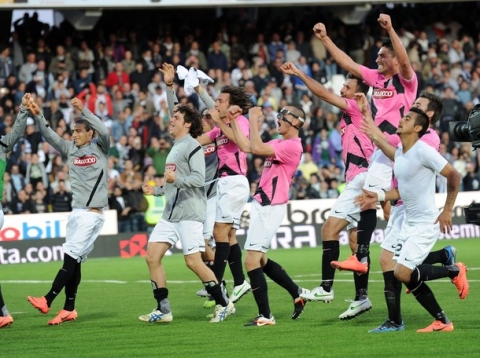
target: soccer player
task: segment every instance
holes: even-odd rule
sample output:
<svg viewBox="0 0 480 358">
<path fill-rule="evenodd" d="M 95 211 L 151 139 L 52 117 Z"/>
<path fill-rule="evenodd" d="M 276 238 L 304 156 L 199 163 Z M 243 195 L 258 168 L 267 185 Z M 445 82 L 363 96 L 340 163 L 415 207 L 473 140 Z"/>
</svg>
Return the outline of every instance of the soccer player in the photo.
<svg viewBox="0 0 480 358">
<path fill-rule="evenodd" d="M 230 298 L 234 303 L 251 290 L 250 284 L 246 281 L 243 272 L 241 257 L 241 250 L 236 240 L 236 231 L 239 227 L 243 208 L 249 197 L 250 187 L 246 176 L 247 170 L 246 153 L 241 152 L 235 141 L 232 130 L 229 125 L 225 122 L 228 118 L 228 108 L 233 105 L 239 106 L 245 114 L 252 105 L 249 94 L 243 88 L 231 86 L 224 86 L 214 104 L 214 108 L 210 108 L 211 100 L 206 92 L 200 85 L 194 88 L 209 109 L 208 113 L 213 117 L 217 116 L 222 120 L 216 122 L 218 126 L 209 132 L 202 135 L 197 139 L 202 146 L 215 143 L 217 147 L 217 153 L 219 162 L 217 186 L 217 207 L 213 234 L 216 246 L 213 270 L 219 282 L 223 280 L 225 268 L 228 261 L 234 280 L 234 287 Z M 240 114 L 237 118 L 237 122 L 241 127 L 243 132 L 248 138 L 249 132 L 249 120 Z"/>
<path fill-rule="evenodd" d="M 359 92 L 366 94 L 370 88 L 362 80 L 349 73 L 340 92 L 340 96 L 334 94 L 329 91 L 321 84 L 311 78 L 297 68 L 293 63 L 287 62 L 281 66 L 282 72 L 300 78 L 314 95 L 344 111 L 341 121 L 342 145 L 342 155 L 345 165 L 346 186 L 331 209 L 328 218 L 322 227 L 322 281 L 320 286 L 307 293 L 301 295 L 305 300 L 331 302 L 334 297 L 333 285 L 335 272 L 335 268 L 331 266 L 331 261 L 338 260 L 339 256 L 339 235 L 342 230 L 348 229 L 350 237 L 356 240 L 356 227 L 360 217 L 360 208 L 353 203 L 353 198 L 361 194 L 369 166 L 368 161 L 374 150 L 372 142 L 367 135 L 360 131 L 359 127 L 362 120 L 362 116 L 355 99 L 355 93 Z M 370 310 L 373 306 L 368 298 L 367 288 L 368 282 L 361 276 L 354 273 L 355 289 L 355 298 L 346 311 L 338 317 L 343 320 L 350 319 Z"/>
<path fill-rule="evenodd" d="M 159 323 L 171 322 L 173 318 L 168 297 L 168 290 L 166 286 L 166 277 L 162 262 L 165 253 L 180 239 L 186 264 L 201 280 L 209 294 L 214 298 L 216 305 L 211 323 L 222 322 L 234 310 L 234 305 L 224 294 L 214 274 L 203 262 L 201 258 L 201 252 L 205 245 L 202 233 L 206 210 L 205 181 L 205 161 L 202 148 L 195 139 L 202 133 L 202 127 L 200 115 L 197 111 L 185 105 L 178 105 L 171 120 L 169 133 L 176 140 L 167 158 L 165 175 L 166 183 L 164 187 L 154 187 L 147 184 L 142 187 L 146 195 L 166 195 L 166 204 L 162 219 L 155 227 L 150 236 L 146 259 L 149 269 L 154 298 L 157 302 L 157 307 L 149 314 L 140 316 L 139 320 L 146 322 Z"/>
<path fill-rule="evenodd" d="M 384 280 L 384 292 L 388 313 L 388 317 L 386 321 L 378 327 L 370 331 L 374 333 L 404 330 L 404 324 L 401 314 L 400 302 L 401 290 L 401 282 L 395 278 L 394 273 L 395 261 L 393 260 L 395 251 L 400 243 L 398 241 L 405 216 L 405 207 L 402 200 L 398 200 L 396 204 L 392 206 L 384 240 L 381 245 L 382 249 L 380 259 L 380 264 L 382 269 Z M 426 113 L 429 118 L 431 128 L 441 118 L 443 111 L 443 104 L 440 98 L 433 94 L 423 91 L 416 100 L 413 105 Z M 369 135 L 376 145 L 380 145 L 384 146 L 388 143 L 395 147 L 399 144 L 400 137 L 391 136 L 386 138 L 376 126 L 373 121 L 363 120 L 361 127 L 362 131 Z M 456 249 L 451 246 L 429 253 L 423 264 L 443 263 L 446 266 L 454 265 Z M 437 151 L 439 150 L 440 140 L 435 130 L 429 128 L 426 132 L 420 139 Z M 393 188 L 397 187 L 397 182 L 394 178 Z"/>
<path fill-rule="evenodd" d="M 401 146 L 397 148 L 391 145 L 380 136 L 373 139 L 382 151 L 395 162 L 394 172 L 399 186 L 387 192 L 381 191 L 379 193 L 366 191 L 355 200 L 362 206 L 367 206 L 380 201 L 402 199 L 405 209 L 405 216 L 400 231 L 394 255 L 395 264 L 394 271 L 395 278 L 406 285 L 421 305 L 434 317 L 435 321 L 427 327 L 416 332 L 453 331 L 453 324 L 447 317 L 437 302 L 432 292 L 425 282 L 426 281 L 449 277 L 457 288 L 460 298 L 464 300 L 470 290 L 466 275 L 466 266 L 462 263 L 446 266 L 435 266 L 423 263 L 441 233 L 448 233 L 451 228 L 452 212 L 459 186 L 461 176 L 435 149 L 419 139 L 427 132 L 430 122 L 427 113 L 416 107 L 412 107 L 402 119 L 397 130 L 401 140 Z M 447 178 L 447 194 L 444 207 L 440 215 L 435 203 L 435 180 L 438 173 Z M 366 108 L 366 97 L 359 95 L 359 106 L 367 120 L 372 120 Z M 400 330 L 404 330 L 404 324 L 390 323 Z M 377 332 L 387 331 L 382 326 L 372 331 Z"/>
<path fill-rule="evenodd" d="M 3 200 L 4 176 L 7 163 L 7 154 L 24 134 L 29 111 L 28 113 L 28 107 L 31 97 L 29 93 L 28 93 L 23 96 L 18 115 L 10 132 L 0 138 L 0 230 L 3 226 L 4 222 L 4 214 L 1 205 L 1 201 Z M 0 285 L 0 328 L 6 327 L 12 324 L 14 320 L 10 314 L 4 301 Z"/>
<path fill-rule="evenodd" d="M 376 125 L 386 134 L 394 135 L 399 122 L 406 110 L 411 107 L 415 99 L 418 85 L 418 81 L 415 73 L 410 64 L 407 52 L 392 25 L 390 15 L 380 14 L 378 20 L 379 24 L 389 34 L 389 39 L 384 41 L 376 59 L 378 69 L 369 69 L 356 63 L 335 45 L 327 35 L 325 27 L 321 22 L 313 27 L 316 35 L 324 44 L 334 60 L 343 68 L 361 79 L 373 88 L 372 98 L 373 102 L 372 110 Z M 344 262 L 332 261 L 332 265 L 339 269 L 350 270 L 367 275 L 370 266 L 369 247 L 371 237 L 377 223 L 376 204 L 368 208 L 366 206 L 360 215 L 360 221 L 357 228 L 357 253 Z M 378 149 L 372 155 L 364 188 L 372 191 L 387 190 L 391 189 L 392 167 L 392 162 Z M 368 281 L 368 276 L 365 276 L 364 280 Z M 386 203 L 382 203 L 385 209 Z"/>
<path fill-rule="evenodd" d="M 238 146 L 244 152 L 266 157 L 258 187 L 255 193 L 250 212 L 250 224 L 245 245 L 246 254 L 245 265 L 259 313 L 260 314 L 245 326 L 263 326 L 275 324 L 275 318 L 271 313 L 268 298 L 268 290 L 265 275 L 288 291 L 294 301 L 294 311 L 291 319 L 296 319 L 303 311 L 305 302 L 299 295 L 304 291 L 297 285 L 293 281 L 281 266 L 266 256 L 272 239 L 279 228 L 285 214 L 291 180 L 300 162 L 303 150 L 299 136 L 299 130 L 305 122 L 305 113 L 299 108 L 292 106 L 285 107 L 278 113 L 278 132 L 284 139 L 274 139 L 264 144 L 259 134 L 258 119 L 263 116 L 262 109 L 258 107 L 253 107 L 249 110 L 250 130 L 250 140 L 243 134 L 242 129 L 236 119 L 243 111 L 237 106 L 229 107 L 230 123 Z"/>
<path fill-rule="evenodd" d="M 214 253 L 210 245 L 213 238 L 213 229 L 215 220 L 216 208 L 216 184 L 218 165 L 217 147 L 215 143 L 203 147 L 205 159 L 205 189 L 207 197 L 206 214 L 205 220 L 203 224 L 203 235 L 205 242 L 205 250 L 201 253 L 202 259 L 207 266 L 212 268 L 214 260 Z M 174 110 L 175 106 L 178 102 L 173 85 L 175 70 L 173 65 L 164 62 L 160 71 L 163 75 L 165 83 L 167 87 L 167 99 L 170 116 L 174 116 Z M 202 123 L 203 133 L 207 133 L 216 126 L 207 109 L 203 111 Z M 209 295 L 205 289 L 197 291 L 197 295 L 201 297 L 208 297 L 204 304 L 204 308 L 212 308 L 215 304 L 215 300 Z M 206 97 L 209 101 L 207 107 L 214 108 L 214 103 L 210 97 Z"/>
<path fill-rule="evenodd" d="M 66 160 L 69 167 L 69 173 L 73 197 L 72 204 L 73 211 L 68 218 L 66 232 L 66 241 L 63 246 L 64 256 L 63 265 L 54 279 L 51 289 L 45 296 L 39 297 L 27 296 L 28 301 L 43 314 L 48 313 L 52 303 L 64 287 L 66 297 L 63 309 L 47 324 L 54 325 L 75 320 L 78 316 L 75 306 L 77 290 L 81 280 L 81 265 L 87 259 L 87 255 L 93 250 L 94 243 L 103 227 L 105 219 L 103 211 L 108 204 L 107 173 L 108 154 L 110 146 L 110 135 L 108 130 L 101 120 L 90 112 L 77 97 L 70 101 L 72 106 L 82 113 L 82 117 L 73 123 L 73 141 L 64 140 L 50 127 L 37 104 L 31 101 L 29 107 L 42 134 L 52 147 L 59 151 Z"/>
</svg>

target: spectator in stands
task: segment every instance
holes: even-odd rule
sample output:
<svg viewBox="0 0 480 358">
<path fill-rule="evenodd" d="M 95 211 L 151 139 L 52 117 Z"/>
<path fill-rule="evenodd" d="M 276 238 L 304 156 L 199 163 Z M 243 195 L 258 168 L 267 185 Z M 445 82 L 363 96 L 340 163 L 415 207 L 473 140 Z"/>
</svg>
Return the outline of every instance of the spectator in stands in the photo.
<svg viewBox="0 0 480 358">
<path fill-rule="evenodd" d="M 119 186 L 114 186 L 112 193 L 109 197 L 108 202 L 109 208 L 117 212 L 118 232 L 121 233 L 127 233 L 132 231 L 132 225 L 131 221 L 130 216 L 132 209 L 127 194 L 126 196 Z"/>
<path fill-rule="evenodd" d="M 72 211 L 71 203 L 72 199 L 72 193 L 68 190 L 64 180 L 60 179 L 58 182 L 58 186 L 53 190 L 53 194 L 51 198 L 52 212 L 68 212 Z"/>
<path fill-rule="evenodd" d="M 42 182 L 45 188 L 48 186 L 48 177 L 43 163 L 39 162 L 39 157 L 37 153 L 33 153 L 31 156 L 31 161 L 27 164 L 25 180 L 26 184 L 30 183 L 34 188 L 38 182 Z"/>
<path fill-rule="evenodd" d="M 24 189 L 22 189 L 18 191 L 17 196 L 13 198 L 11 204 L 10 203 L 10 208 L 13 214 L 23 214 L 36 213 L 36 209 L 32 201 L 28 196 Z"/>
</svg>

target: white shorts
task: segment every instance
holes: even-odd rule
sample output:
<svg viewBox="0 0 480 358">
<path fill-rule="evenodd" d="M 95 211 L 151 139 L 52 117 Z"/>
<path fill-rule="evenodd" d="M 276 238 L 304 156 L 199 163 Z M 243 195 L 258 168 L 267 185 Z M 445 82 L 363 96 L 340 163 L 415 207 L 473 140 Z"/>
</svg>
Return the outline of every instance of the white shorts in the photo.
<svg viewBox="0 0 480 358">
<path fill-rule="evenodd" d="M 384 249 L 390 252 L 395 253 L 401 234 L 401 230 L 405 217 L 405 206 L 403 205 L 392 206 L 390 213 L 390 216 L 388 222 L 385 232 L 385 237 L 383 241 L 380 246 Z"/>
<path fill-rule="evenodd" d="M 240 220 L 243 210 L 244 205 L 247 203 L 250 191 L 249 183 L 246 177 L 242 175 L 233 175 L 235 176 L 230 176 L 219 178 L 217 182 L 217 205 L 215 222 L 224 223 L 232 223 L 234 229 L 239 229 L 240 225 Z"/>
<path fill-rule="evenodd" d="M 244 248 L 245 250 L 258 251 L 266 253 L 270 247 L 272 240 L 281 224 L 286 212 L 287 204 L 275 205 L 271 205 L 263 206 L 253 199 L 250 209 L 250 219 L 247 237 Z"/>
<path fill-rule="evenodd" d="M 353 180 L 346 185 L 343 191 L 337 199 L 332 207 L 330 211 L 330 216 L 338 218 L 347 220 L 350 224 L 348 225 L 347 230 L 357 227 L 358 223 L 360 219 L 360 206 L 354 204 L 354 200 L 356 196 L 363 194 L 362 189 L 364 185 L 365 179 L 367 175 L 366 171 L 355 176 Z"/>
<path fill-rule="evenodd" d="M 393 259 L 397 261 L 397 264 L 400 264 L 412 270 L 423 262 L 430 252 L 435 244 L 440 234 L 440 224 L 409 224 L 405 221 L 404 221 Z"/>
<path fill-rule="evenodd" d="M 383 189 L 383 190 L 387 191 L 391 189 L 391 185 L 393 172 L 393 163 L 381 150 L 377 149 L 372 155 L 370 161 L 367 173 L 367 176 L 365 180 L 364 189 L 370 191 L 377 192 Z"/>
<path fill-rule="evenodd" d="M 212 238 L 213 234 L 213 229 L 215 221 L 216 212 L 217 200 L 217 196 L 215 196 L 208 199 L 207 200 L 206 211 L 206 215 L 205 220 L 203 224 L 203 236 L 205 240 Z"/>
<path fill-rule="evenodd" d="M 161 219 L 154 228 L 149 238 L 149 242 L 160 242 L 167 243 L 173 246 L 180 240 L 184 255 L 188 255 L 205 251 L 205 242 L 202 235 L 202 231 L 203 223 L 198 221 L 186 220 L 173 223 L 163 219 Z"/>
<path fill-rule="evenodd" d="M 67 254 L 79 262 L 83 262 L 87 259 L 87 255 L 94 249 L 94 243 L 103 227 L 105 220 L 103 213 L 92 212 L 87 209 L 73 209 L 68 218 L 66 229 L 66 241 L 63 245 L 63 250 L 65 254 Z"/>
</svg>

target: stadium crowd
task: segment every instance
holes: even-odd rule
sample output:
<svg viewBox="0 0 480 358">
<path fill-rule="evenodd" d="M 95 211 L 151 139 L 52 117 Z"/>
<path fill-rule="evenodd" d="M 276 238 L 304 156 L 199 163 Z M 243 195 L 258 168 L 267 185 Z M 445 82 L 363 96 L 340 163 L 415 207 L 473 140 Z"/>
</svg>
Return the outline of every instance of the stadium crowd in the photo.
<svg viewBox="0 0 480 358">
<path fill-rule="evenodd" d="M 287 61 L 295 63 L 298 68 L 334 91 L 343 83 L 345 74 L 331 59 L 322 43 L 313 34 L 311 28 L 315 22 L 281 20 L 282 26 L 265 27 L 247 11 L 235 8 L 233 15 L 244 28 L 242 32 L 225 19 L 219 21 L 215 32 L 207 39 L 208 24 L 187 30 L 183 27 L 176 32 L 172 22 L 159 25 L 153 33 L 133 24 L 101 28 L 88 34 L 76 31 L 67 26 L 52 27 L 27 14 L 15 23 L 10 43 L 0 47 L 0 135 L 8 134 L 14 122 L 24 93 L 34 93 L 36 103 L 42 108 L 51 127 L 64 138 L 71 139 L 71 124 L 81 114 L 73 109 L 69 100 L 75 96 L 83 100 L 86 106 L 103 121 L 112 134 L 109 161 L 109 203 L 118 213 L 121 231 L 139 231 L 145 229 L 143 220 L 146 204 L 141 188 L 142 184 L 161 180 L 165 169 L 165 160 L 173 143 L 168 131 L 169 115 L 165 85 L 159 69 L 163 62 L 201 69 L 216 81 L 206 88 L 213 99 L 223 85 L 244 86 L 251 95 L 252 102 L 263 109 L 264 117 L 261 127 L 261 138 L 266 141 L 277 135 L 277 114 L 279 109 L 289 104 L 300 105 L 307 115 L 307 121 L 300 133 L 304 154 L 290 190 L 290 199 L 336 198 L 344 182 L 344 166 L 341 159 L 341 134 L 339 130 L 339 109 L 314 97 L 298 78 L 284 75 L 279 67 Z M 441 22 L 415 18 L 409 11 L 398 31 L 419 80 L 419 91 L 426 90 L 443 97 L 444 112 L 437 129 L 441 139 L 440 153 L 462 174 L 461 191 L 477 190 L 480 185 L 480 157 L 470 144 L 454 142 L 449 139 L 448 124 L 454 120 L 466 120 L 469 112 L 480 100 L 480 33 L 478 28 L 463 26 L 455 20 L 456 12 L 451 12 L 452 17 Z M 2 206 L 5 214 L 63 212 L 72 210 L 68 169 L 59 153 L 45 142 L 32 120 L 28 118 L 25 136 L 15 146 L 8 160 Z M 347 26 L 336 20 L 327 21 L 329 33 L 335 43 L 358 63 L 376 69 L 375 59 L 385 33 L 376 25 L 370 26 L 368 17 L 361 26 Z M 252 197 L 262 171 L 263 158 L 250 156 L 248 176 Z M 203 111 L 204 106 L 196 94 L 187 95 L 182 81 L 176 80 L 175 89 L 180 103 L 189 104 Z M 439 177 L 437 181 L 437 192 L 446 192 L 446 182 Z M 373 20 L 380 9 L 374 9 Z"/>
</svg>

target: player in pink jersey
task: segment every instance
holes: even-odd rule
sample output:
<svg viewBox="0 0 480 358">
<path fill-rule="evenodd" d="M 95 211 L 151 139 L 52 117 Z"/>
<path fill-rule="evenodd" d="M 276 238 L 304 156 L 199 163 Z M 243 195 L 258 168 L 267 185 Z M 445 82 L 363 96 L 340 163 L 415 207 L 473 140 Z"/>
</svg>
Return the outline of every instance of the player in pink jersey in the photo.
<svg viewBox="0 0 480 358">
<path fill-rule="evenodd" d="M 265 275 L 288 291 L 294 300 L 294 311 L 291 319 L 296 319 L 303 312 L 305 301 L 299 296 L 304 290 L 295 284 L 283 268 L 277 263 L 267 258 L 266 254 L 275 235 L 286 213 L 286 206 L 289 199 L 289 189 L 292 178 L 300 162 L 303 150 L 299 136 L 299 130 L 305 122 L 305 114 L 302 109 L 292 106 L 287 106 L 278 113 L 278 132 L 284 139 L 274 139 L 264 144 L 259 134 L 258 121 L 263 115 L 261 107 L 254 107 L 249 110 L 250 128 L 250 140 L 245 136 L 237 119 L 231 121 L 236 141 L 242 151 L 265 157 L 264 167 L 252 204 L 250 212 L 250 224 L 245 245 L 246 254 L 245 261 L 245 267 L 249 276 L 253 294 L 258 306 L 258 316 L 245 326 L 258 326 L 275 325 L 275 320 L 270 310 Z M 240 109 L 231 106 L 230 111 L 237 118 L 240 113 Z"/>
<path fill-rule="evenodd" d="M 400 305 L 401 283 L 394 277 L 394 269 L 395 265 L 394 254 L 397 248 L 403 245 L 403 242 L 399 242 L 400 232 L 405 216 L 405 207 L 400 199 L 392 208 L 389 219 L 384 240 L 381 245 L 382 249 L 380 261 L 384 279 L 384 291 L 388 312 L 388 318 L 383 324 L 370 331 L 374 333 L 394 331 L 402 330 L 404 326 L 402 318 Z M 420 139 L 436 150 L 439 151 L 440 140 L 436 132 L 432 127 L 441 118 L 443 110 L 443 105 L 439 97 L 430 93 L 423 91 L 419 96 L 414 103 L 412 107 L 417 107 L 426 113 L 430 121 L 430 127 Z M 441 263 L 446 266 L 455 264 L 456 249 L 450 245 L 440 250 L 430 253 L 424 261 L 425 264 Z M 400 143 L 400 136 L 389 136 L 385 138 L 373 121 L 363 121 L 361 129 L 373 139 L 377 145 L 382 139 L 384 143 L 388 142 L 392 146 L 397 147 Z M 396 188 L 398 184 L 395 177 L 391 187 Z"/>
<path fill-rule="evenodd" d="M 349 233 L 352 251 L 356 252 L 356 230 L 357 224 L 360 219 L 360 208 L 353 203 L 353 198 L 361 194 L 369 165 L 368 161 L 372 154 L 374 149 L 371 141 L 366 134 L 362 133 L 359 128 L 363 117 L 358 108 L 355 98 L 355 92 L 368 93 L 369 87 L 358 78 L 349 73 L 339 96 L 332 93 L 319 83 L 306 75 L 291 63 L 287 62 L 281 66 L 281 70 L 286 74 L 299 77 L 307 86 L 311 92 L 321 99 L 339 108 L 344 111 L 341 122 L 342 144 L 342 156 L 345 163 L 347 185 L 330 211 L 330 215 L 322 227 L 322 280 L 320 285 L 309 292 L 301 295 L 307 300 L 316 301 L 331 302 L 334 297 L 333 287 L 335 272 L 335 268 L 331 266 L 331 262 L 339 259 L 339 236 L 341 231 L 347 229 Z M 367 294 L 368 284 L 368 275 L 361 276 L 354 274 L 355 288 L 355 298 L 346 311 L 338 317 L 343 320 L 350 319 L 370 310 L 372 306 Z"/>
<path fill-rule="evenodd" d="M 314 26 L 315 35 L 321 40 L 333 58 L 341 67 L 359 77 L 369 85 L 373 87 L 373 98 L 372 110 L 375 122 L 382 131 L 390 135 L 395 134 L 398 123 L 405 111 L 409 109 L 415 100 L 418 85 L 418 81 L 409 61 L 408 55 L 399 37 L 392 26 L 390 15 L 380 14 L 378 21 L 381 26 L 389 35 L 389 40 L 384 41 L 378 53 L 376 61 L 378 68 L 373 70 L 356 63 L 346 54 L 337 47 L 327 35 L 324 24 L 319 23 Z M 375 229 L 377 222 L 376 205 L 362 210 L 358 226 L 357 253 L 339 264 L 332 262 L 336 268 L 354 270 L 364 274 L 368 272 L 370 259 L 368 249 L 372 234 Z M 392 168 L 392 162 L 378 149 L 372 156 L 364 186 L 369 191 L 389 190 L 391 186 Z M 382 203 L 386 217 L 388 216 L 389 204 Z"/>
<path fill-rule="evenodd" d="M 230 86 L 224 86 L 215 102 L 214 108 L 208 110 L 217 127 L 197 138 L 201 145 L 216 143 L 219 162 L 217 188 L 217 208 L 213 233 L 216 245 L 214 265 L 213 270 L 218 280 L 222 281 L 227 261 L 229 263 L 234 279 L 234 287 L 231 297 L 232 302 L 236 302 L 245 294 L 250 291 L 250 286 L 245 279 L 241 263 L 241 250 L 236 240 L 236 231 L 239 227 L 240 219 L 244 206 L 248 199 L 250 189 L 248 181 L 245 175 L 247 171 L 246 156 L 238 147 L 229 124 L 228 108 L 233 105 L 239 106 L 245 114 L 252 105 L 249 94 L 243 88 Z M 241 114 L 237 120 L 246 136 L 249 136 L 249 121 Z M 202 89 L 199 94 L 206 104 L 209 100 L 203 98 L 208 95 Z"/>
</svg>

